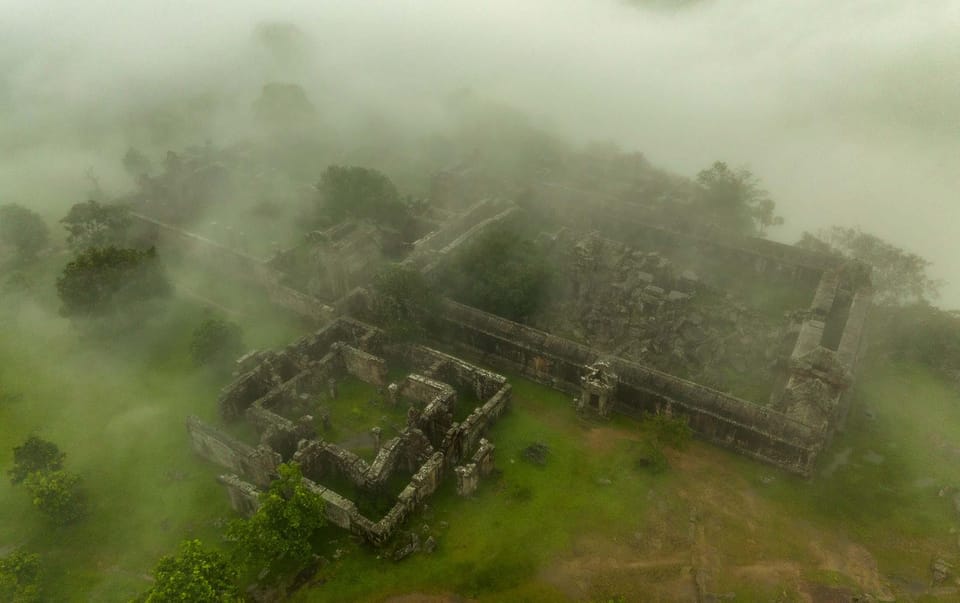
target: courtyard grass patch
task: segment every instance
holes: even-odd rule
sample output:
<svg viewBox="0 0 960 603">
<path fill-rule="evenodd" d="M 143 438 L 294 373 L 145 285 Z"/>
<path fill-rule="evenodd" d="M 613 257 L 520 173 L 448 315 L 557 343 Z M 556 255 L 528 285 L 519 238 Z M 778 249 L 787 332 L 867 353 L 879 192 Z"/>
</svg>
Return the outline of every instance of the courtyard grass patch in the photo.
<svg viewBox="0 0 960 603">
<path fill-rule="evenodd" d="M 587 530 L 613 537 L 643 513 L 648 491 L 660 478 L 631 469 L 629 446 L 614 446 L 600 453 L 589 450 L 567 396 L 519 378 L 513 378 L 514 394 L 511 409 L 493 426 L 488 437 L 495 444 L 498 474 L 485 480 L 474 497 L 458 498 L 450 475 L 430 502 L 428 510 L 409 519 L 407 528 L 418 530 L 425 523 L 437 534 L 439 547 L 433 555 L 419 554 L 398 564 L 378 556 L 378 552 L 362 546 L 333 565 L 324 584 L 297 594 L 296 601 L 366 601 L 401 592 L 452 592 L 489 601 L 507 600 L 556 601 L 559 595 L 554 589 L 535 580 L 538 571 L 549 561 L 570 550 L 574 537 Z M 547 463 L 541 467 L 524 461 L 520 452 L 532 442 L 544 443 L 549 449 Z M 440 521 L 450 525 L 441 531 Z"/>
</svg>

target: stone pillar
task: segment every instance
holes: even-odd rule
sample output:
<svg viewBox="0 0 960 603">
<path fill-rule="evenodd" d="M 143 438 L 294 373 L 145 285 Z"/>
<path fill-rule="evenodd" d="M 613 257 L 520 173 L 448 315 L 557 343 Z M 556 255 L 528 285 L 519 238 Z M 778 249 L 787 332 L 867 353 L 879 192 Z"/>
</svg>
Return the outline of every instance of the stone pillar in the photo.
<svg viewBox="0 0 960 603">
<path fill-rule="evenodd" d="M 396 407 L 399 401 L 399 386 L 395 383 L 390 383 L 387 388 L 387 398 L 388 402 L 391 407 Z"/>
<path fill-rule="evenodd" d="M 407 413 L 407 427 L 413 429 L 419 428 L 419 424 L 421 416 L 421 412 L 414 406 L 410 406 Z"/>
<path fill-rule="evenodd" d="M 335 378 L 329 378 L 328 381 L 328 393 L 331 400 L 337 399 L 338 393 L 337 387 L 337 383 Z"/>
<path fill-rule="evenodd" d="M 379 426 L 374 426 L 370 431 L 373 440 L 374 448 L 374 454 L 379 453 L 381 446 L 382 430 Z"/>
<path fill-rule="evenodd" d="M 471 463 L 466 465 L 458 466 L 454 469 L 457 479 L 457 493 L 461 496 L 470 496 L 477 490 L 479 483 L 479 472 L 476 464 Z"/>
</svg>

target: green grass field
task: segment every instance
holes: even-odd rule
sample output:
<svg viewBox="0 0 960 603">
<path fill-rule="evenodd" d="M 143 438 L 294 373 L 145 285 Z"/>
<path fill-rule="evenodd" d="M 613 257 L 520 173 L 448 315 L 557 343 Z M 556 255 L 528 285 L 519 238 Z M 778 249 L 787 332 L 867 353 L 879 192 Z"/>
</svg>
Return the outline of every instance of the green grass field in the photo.
<svg viewBox="0 0 960 603">
<path fill-rule="evenodd" d="M 155 316 L 118 336 L 93 341 L 78 334 L 68 321 L 56 316 L 52 283 L 59 259 L 50 258 L 35 279 L 33 295 L 27 300 L 4 299 L 0 340 L 0 467 L 5 471 L 9 466 L 13 448 L 33 432 L 55 442 L 67 453 L 66 468 L 83 476 L 91 505 L 88 519 L 62 529 L 50 525 L 33 509 L 25 489 L 11 486 L 5 475 L 0 483 L 0 550 L 17 545 L 42 554 L 46 570 L 45 593 L 51 601 L 124 601 L 148 587 L 145 577 L 160 556 L 172 551 L 180 540 L 191 535 L 216 542 L 220 520 L 231 513 L 221 488 L 214 480 L 218 469 L 200 460 L 190 452 L 183 420 L 191 413 L 215 421 L 215 399 L 223 379 L 190 366 L 188 352 L 191 332 L 210 311 L 191 302 L 173 299 Z M 247 343 L 253 346 L 276 345 L 288 341 L 301 329 L 296 325 L 260 316 L 246 325 Z"/>
</svg>

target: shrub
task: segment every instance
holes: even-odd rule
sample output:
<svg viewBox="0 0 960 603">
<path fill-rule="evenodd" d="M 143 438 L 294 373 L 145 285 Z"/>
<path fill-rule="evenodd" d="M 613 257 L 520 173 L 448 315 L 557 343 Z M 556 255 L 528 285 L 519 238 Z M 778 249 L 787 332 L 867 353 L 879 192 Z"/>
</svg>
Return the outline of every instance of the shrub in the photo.
<svg viewBox="0 0 960 603">
<path fill-rule="evenodd" d="M 40 558 L 37 554 L 28 554 L 20 549 L 0 558 L 0 600 L 11 603 L 33 603 L 41 600 L 40 584 L 42 573 Z"/>
<path fill-rule="evenodd" d="M 11 483 L 15 485 L 21 483 L 32 473 L 40 471 L 55 471 L 62 468 L 66 453 L 61 452 L 56 444 L 45 440 L 33 434 L 21 445 L 13 448 L 14 465 L 9 471 Z"/>
<path fill-rule="evenodd" d="M 61 470 L 54 471 L 38 471 L 30 474 L 24 482 L 32 497 L 34 506 L 36 507 L 57 525 L 66 525 L 74 522 L 86 515 L 87 510 L 86 497 L 81 485 L 81 479 L 77 475 Z"/>
<path fill-rule="evenodd" d="M 658 442 L 676 449 L 684 449 L 692 437 L 692 430 L 686 417 L 682 416 L 673 416 L 660 413 L 646 415 L 642 423 L 643 427 L 651 432 Z"/>
<path fill-rule="evenodd" d="M 140 599 L 147 603 L 162 603 L 187 601 L 201 603 L 241 602 L 237 579 L 237 573 L 221 553 L 205 549 L 199 540 L 189 540 L 181 543 L 178 554 L 162 557 L 154 569 L 155 585 Z"/>
<path fill-rule="evenodd" d="M 242 330 L 240 326 L 235 323 L 220 319 L 210 318 L 203 321 L 193 333 L 190 348 L 191 361 L 197 366 L 211 365 L 217 367 L 228 366 L 230 362 L 241 354 L 244 349 Z"/>
</svg>

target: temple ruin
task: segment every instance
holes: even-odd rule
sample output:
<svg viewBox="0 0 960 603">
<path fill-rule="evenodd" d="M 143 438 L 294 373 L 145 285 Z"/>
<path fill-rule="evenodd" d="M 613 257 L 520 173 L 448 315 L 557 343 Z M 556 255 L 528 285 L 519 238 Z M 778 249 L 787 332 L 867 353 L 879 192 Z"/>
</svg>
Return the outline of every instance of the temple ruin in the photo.
<svg viewBox="0 0 960 603">
<path fill-rule="evenodd" d="M 634 417 L 663 412 L 686 417 L 699 438 L 800 475 L 810 477 L 820 454 L 846 416 L 871 299 L 870 267 L 763 239 L 729 237 L 706 230 L 684 230 L 646 220 L 613 204 L 586 203 L 581 192 L 550 188 L 549 210 L 555 218 L 538 241 L 561 267 L 563 294 L 532 324 L 522 324 L 443 298 L 431 346 L 387 346 L 380 329 L 357 321 L 368 317 L 373 294 L 362 286 L 382 260 L 374 232 L 363 224 L 319 234 L 300 251 L 261 260 L 140 214 L 160 245 L 172 246 L 218 276 L 249 280 L 277 305 L 323 328 L 278 351 L 260 351 L 241 359 L 238 379 L 224 390 L 218 405 L 225 421 L 243 420 L 256 427 L 260 441 L 245 444 L 192 418 L 188 424 L 196 451 L 232 471 L 221 478 L 237 510 L 249 513 L 278 463 L 298 460 L 311 487 L 326 500 L 330 522 L 379 544 L 448 477 L 456 480 L 458 493 L 469 494 L 492 468 L 495 443 L 484 439 L 485 431 L 511 401 L 507 379 L 480 366 L 520 375 L 572 395 L 572 411 L 602 419 L 614 412 Z M 426 233 L 403 250 L 399 260 L 433 279 L 472 237 L 510 220 L 519 208 L 510 202 L 487 199 L 459 209 L 447 207 Z M 336 413 L 316 406 L 317 399 L 335 400 L 338 381 L 348 375 L 378 388 L 379 404 L 407 409 L 403 428 L 387 435 L 382 424 L 366 428 L 374 456 L 368 459 L 323 438 L 325 421 L 337 422 Z M 359 493 L 381 493 L 400 474 L 409 476 L 391 508 L 379 518 L 363 515 L 355 501 L 325 485 L 334 477 Z M 470 390 L 480 403 L 460 420 L 455 420 L 458 395 Z M 402 379 L 391 379 L 388 358 L 413 371 Z M 312 271 L 316 279 L 290 277 Z"/>
</svg>

